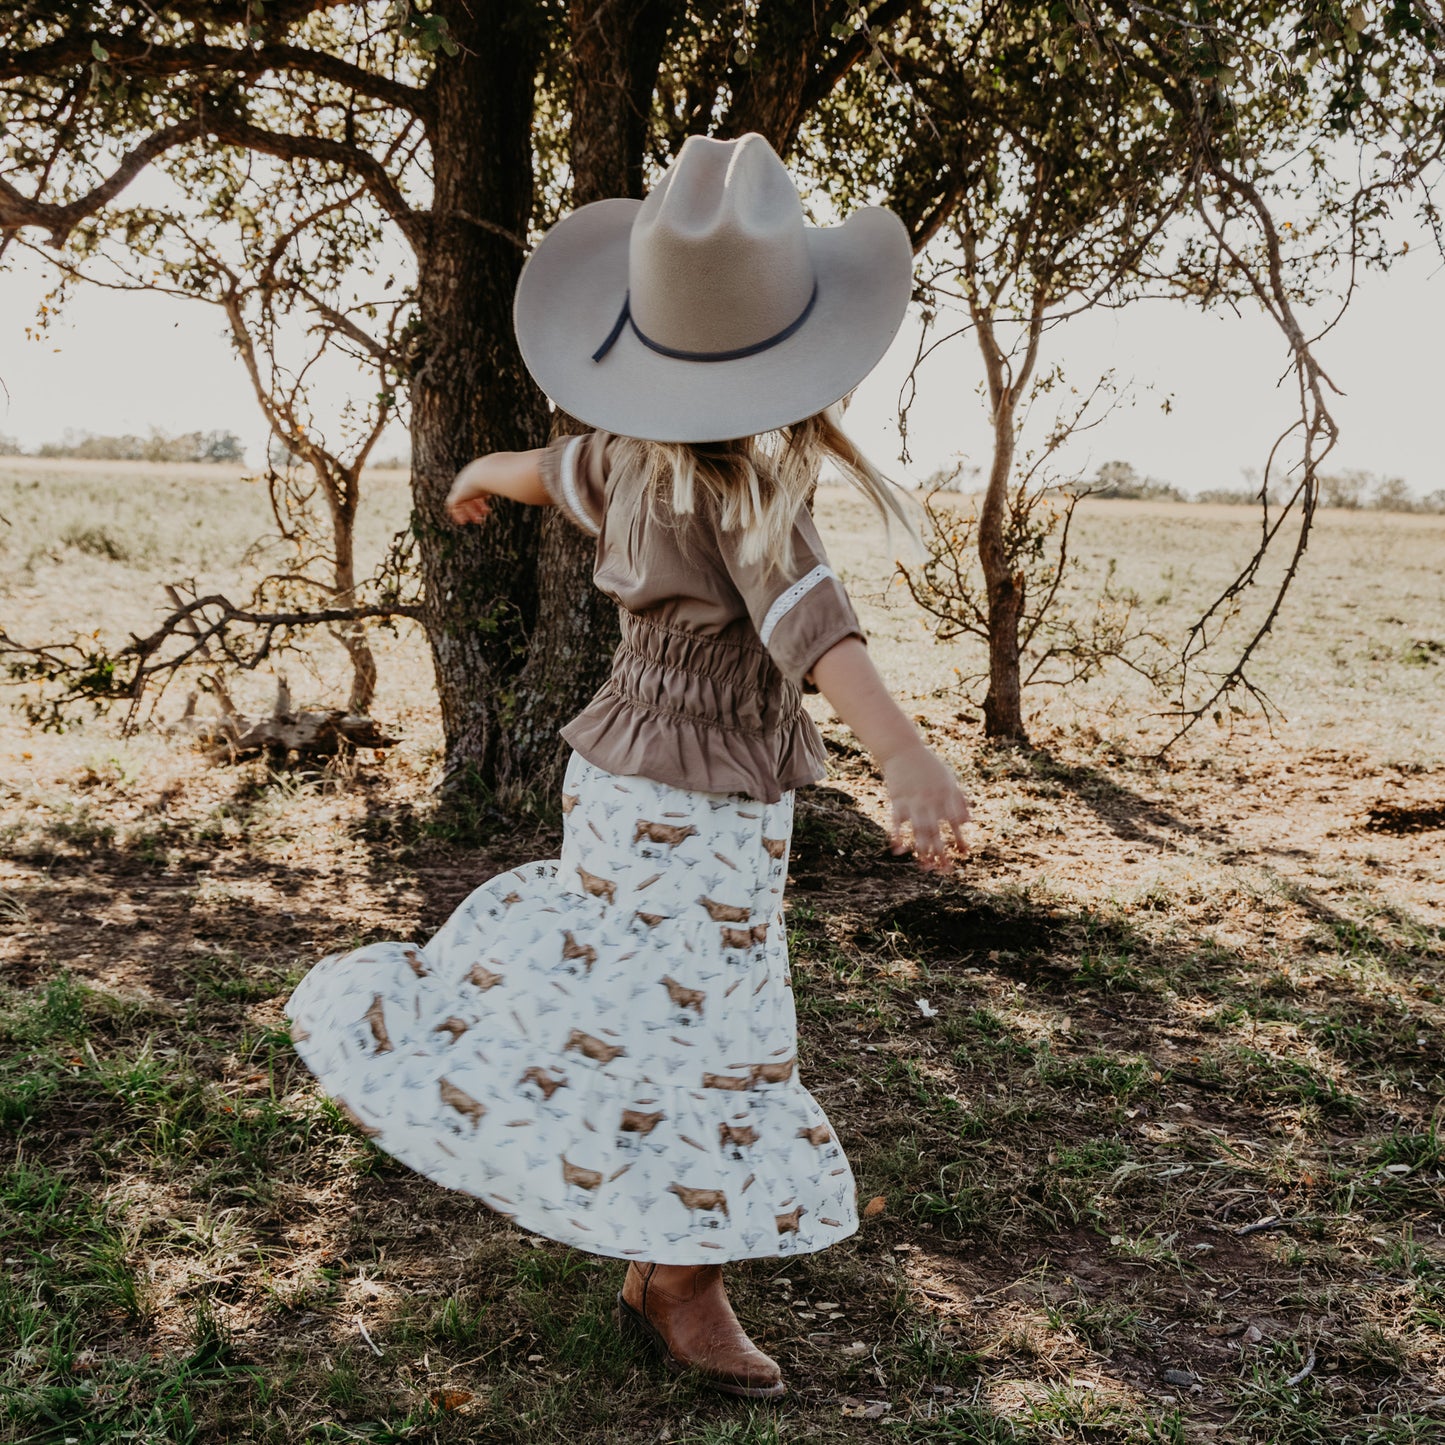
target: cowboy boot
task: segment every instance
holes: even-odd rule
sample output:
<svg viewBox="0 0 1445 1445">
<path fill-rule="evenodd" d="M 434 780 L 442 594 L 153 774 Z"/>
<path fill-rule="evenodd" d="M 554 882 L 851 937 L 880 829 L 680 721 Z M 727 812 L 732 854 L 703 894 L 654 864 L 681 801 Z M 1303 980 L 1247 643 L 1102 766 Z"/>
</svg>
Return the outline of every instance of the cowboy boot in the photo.
<svg viewBox="0 0 1445 1445">
<path fill-rule="evenodd" d="M 684 1282 L 677 1282 L 675 1271 L 664 1289 L 654 1278 L 658 1265 L 630 1263 L 618 1300 L 620 1320 L 644 1331 L 661 1349 L 671 1369 L 694 1369 L 708 1384 L 727 1393 L 752 1398 L 773 1398 L 786 1392 L 778 1364 L 755 1345 L 741 1327 L 726 1296 L 720 1265 L 697 1266 Z"/>
</svg>

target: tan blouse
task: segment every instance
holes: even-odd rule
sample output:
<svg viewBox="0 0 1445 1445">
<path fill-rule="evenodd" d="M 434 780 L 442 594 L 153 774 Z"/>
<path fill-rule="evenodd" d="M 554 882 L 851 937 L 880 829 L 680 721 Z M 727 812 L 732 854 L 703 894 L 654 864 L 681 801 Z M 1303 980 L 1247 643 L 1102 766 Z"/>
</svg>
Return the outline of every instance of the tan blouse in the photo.
<svg viewBox="0 0 1445 1445">
<path fill-rule="evenodd" d="M 827 773 L 822 738 L 801 703 L 805 677 L 819 657 L 845 636 L 867 639 L 805 507 L 794 524 L 794 561 L 788 571 L 738 560 L 739 533 L 721 531 L 696 514 L 675 515 L 662 499 L 650 514 L 641 469 L 609 464 L 617 452 L 610 433 L 559 438 L 544 450 L 540 469 L 548 495 L 571 521 L 597 539 L 594 582 L 620 605 L 621 637 L 607 682 L 561 734 L 587 761 L 616 774 L 645 776 L 674 786 L 712 792 L 741 792 L 766 803 Z"/>
</svg>

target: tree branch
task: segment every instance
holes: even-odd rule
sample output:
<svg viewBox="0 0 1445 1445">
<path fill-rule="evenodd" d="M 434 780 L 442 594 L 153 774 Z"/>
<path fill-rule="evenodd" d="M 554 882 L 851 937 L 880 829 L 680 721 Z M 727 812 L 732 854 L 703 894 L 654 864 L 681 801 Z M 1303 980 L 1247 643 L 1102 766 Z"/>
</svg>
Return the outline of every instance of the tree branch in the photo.
<svg viewBox="0 0 1445 1445">
<path fill-rule="evenodd" d="M 358 177 L 381 207 L 396 223 L 418 254 L 427 250 L 431 231 L 429 214 L 412 207 L 382 163 L 369 153 L 347 143 L 324 137 L 288 134 L 269 131 L 234 116 L 218 116 L 212 113 L 205 117 L 205 128 L 221 142 L 285 160 L 313 160 L 339 165 Z"/>
<path fill-rule="evenodd" d="M 865 59 L 876 43 L 875 32 L 887 30 L 896 21 L 912 11 L 924 8 L 915 0 L 885 0 L 868 14 L 866 25 L 857 29 L 829 56 L 819 65 L 804 90 L 803 104 L 805 111 L 810 111 L 832 92 L 854 67 Z"/>
<path fill-rule="evenodd" d="M 86 194 L 69 202 L 49 203 L 24 195 L 0 176 L 0 233 L 10 233 L 28 225 L 49 230 L 51 246 L 59 248 L 77 225 L 105 205 L 124 189 L 146 165 L 168 150 L 203 135 L 207 124 L 199 117 L 190 117 L 165 130 L 152 133 L 126 154 L 110 176 Z"/>
<path fill-rule="evenodd" d="M 84 32 L 26 51 L 12 51 L 0 56 L 0 80 L 37 75 L 51 75 L 70 66 L 89 66 L 93 59 L 92 45 L 98 42 L 107 53 L 106 65 L 136 76 L 163 77 L 222 69 L 244 78 L 272 71 L 307 73 L 325 79 L 430 121 L 434 100 L 427 91 L 375 73 L 336 56 L 292 45 L 270 44 L 241 49 L 204 43 L 167 47 L 156 46 L 139 36 L 119 37 L 99 32 Z"/>
</svg>

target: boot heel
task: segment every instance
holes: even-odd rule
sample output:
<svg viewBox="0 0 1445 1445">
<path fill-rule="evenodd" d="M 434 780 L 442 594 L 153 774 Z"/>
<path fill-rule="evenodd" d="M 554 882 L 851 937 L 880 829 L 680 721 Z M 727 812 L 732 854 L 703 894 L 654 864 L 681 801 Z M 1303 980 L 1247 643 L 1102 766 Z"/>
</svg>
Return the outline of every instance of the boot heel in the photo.
<svg viewBox="0 0 1445 1445">
<path fill-rule="evenodd" d="M 681 1364 L 672 1356 L 665 1340 L 657 1329 L 636 1309 L 630 1305 L 619 1290 L 615 1318 L 621 1331 L 632 1334 L 658 1347 L 669 1365 L 676 1367 Z"/>
<path fill-rule="evenodd" d="M 616 1298 L 616 1307 L 613 1312 L 615 1321 L 619 1329 L 626 1333 L 649 1334 L 646 1323 L 635 1309 L 627 1303 L 620 1290 Z"/>
</svg>

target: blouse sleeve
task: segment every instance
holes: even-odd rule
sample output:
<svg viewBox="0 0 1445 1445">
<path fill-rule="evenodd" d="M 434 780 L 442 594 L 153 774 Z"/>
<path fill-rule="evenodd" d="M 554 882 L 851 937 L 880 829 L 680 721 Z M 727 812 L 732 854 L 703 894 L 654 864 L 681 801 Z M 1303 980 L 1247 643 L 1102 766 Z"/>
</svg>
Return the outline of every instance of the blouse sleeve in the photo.
<svg viewBox="0 0 1445 1445">
<path fill-rule="evenodd" d="M 573 524 L 592 536 L 597 536 L 601 527 L 608 467 L 607 449 L 612 437 L 608 432 L 597 432 L 559 437 L 545 447 L 539 460 L 539 468 L 544 488 L 551 500 Z"/>
<path fill-rule="evenodd" d="M 793 528 L 793 566 L 785 570 L 763 562 L 742 563 L 737 560 L 738 533 L 718 534 L 724 564 L 744 603 L 760 639 L 782 673 L 796 685 L 815 691 L 805 680 L 817 660 L 843 637 L 856 636 L 866 642 L 866 636 L 842 583 L 833 570 L 809 510 L 802 507 Z"/>
</svg>

